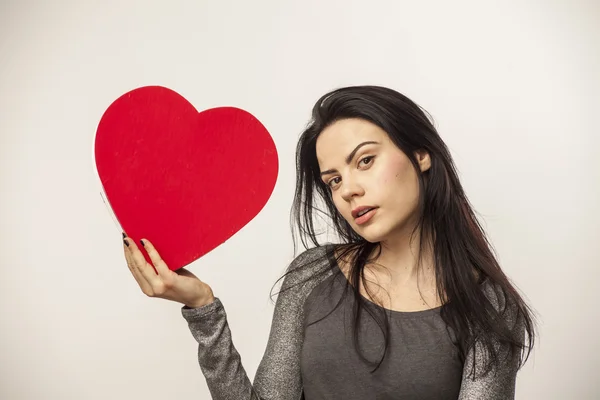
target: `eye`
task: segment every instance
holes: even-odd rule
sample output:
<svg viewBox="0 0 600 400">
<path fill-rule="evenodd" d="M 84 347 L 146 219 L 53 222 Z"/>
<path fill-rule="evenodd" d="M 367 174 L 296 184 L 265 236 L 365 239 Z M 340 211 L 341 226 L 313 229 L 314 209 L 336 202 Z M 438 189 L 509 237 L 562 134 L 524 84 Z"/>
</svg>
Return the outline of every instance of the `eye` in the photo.
<svg viewBox="0 0 600 400">
<path fill-rule="evenodd" d="M 367 156 L 363 158 L 359 161 L 359 167 L 361 163 L 364 163 L 364 165 L 368 165 L 372 163 L 372 160 L 376 157 L 374 156 Z"/>
<path fill-rule="evenodd" d="M 327 184 L 331 189 L 335 184 L 339 183 L 340 177 L 335 177 L 333 178 L 327 182 Z"/>
</svg>

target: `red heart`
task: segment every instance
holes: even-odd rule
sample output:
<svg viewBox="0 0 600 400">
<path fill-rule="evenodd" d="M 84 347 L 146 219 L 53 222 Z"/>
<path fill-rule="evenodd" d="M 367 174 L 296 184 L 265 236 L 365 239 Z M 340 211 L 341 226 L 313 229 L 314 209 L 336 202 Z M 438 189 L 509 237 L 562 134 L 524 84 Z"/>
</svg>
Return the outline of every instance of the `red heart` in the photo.
<svg viewBox="0 0 600 400">
<path fill-rule="evenodd" d="M 123 230 L 133 239 L 147 238 L 153 243 L 171 270 L 176 270 L 189 264 L 223 243 L 248 223 L 260 212 L 270 197 L 276 183 L 278 172 L 278 160 L 276 147 L 266 128 L 250 113 L 234 107 L 220 107 L 199 112 L 184 98 L 172 90 L 158 86 L 148 86 L 133 90 L 116 99 L 104 113 L 98 126 L 95 141 L 95 158 L 98 173 L 109 203 Z"/>
</svg>

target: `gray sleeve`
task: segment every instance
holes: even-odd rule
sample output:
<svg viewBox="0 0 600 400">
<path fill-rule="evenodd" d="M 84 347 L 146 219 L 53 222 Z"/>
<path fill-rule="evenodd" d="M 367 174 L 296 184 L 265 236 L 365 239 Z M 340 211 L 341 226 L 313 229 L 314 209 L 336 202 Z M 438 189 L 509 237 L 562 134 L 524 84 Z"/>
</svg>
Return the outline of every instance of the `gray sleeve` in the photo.
<svg viewBox="0 0 600 400">
<path fill-rule="evenodd" d="M 256 400 L 261 399 L 254 392 L 251 384 L 241 363 L 241 358 L 233 344 L 225 310 L 219 298 L 215 298 L 214 302 L 199 308 L 182 307 L 182 314 L 187 321 L 192 334 L 198 344 L 198 360 L 213 399 L 218 400 L 251 399 Z"/>
<path fill-rule="evenodd" d="M 500 360 L 504 360 L 504 364 L 491 370 L 487 375 L 475 377 L 473 373 L 473 361 L 475 360 L 476 371 L 481 369 L 481 367 L 486 360 L 486 353 L 472 349 L 468 353 L 465 361 L 460 393 L 459 400 L 478 400 L 482 399 L 491 400 L 511 400 L 515 399 L 516 376 L 520 365 L 520 357 L 508 357 L 508 348 L 497 343 L 496 348 L 498 352 Z M 514 332 L 522 337 L 525 337 L 525 326 L 522 320 L 517 321 L 515 317 L 516 313 L 514 308 L 507 308 L 505 316 L 507 322 Z M 486 289 L 486 293 L 488 297 L 497 310 L 499 310 L 501 299 L 489 285 Z M 481 351 L 481 347 L 478 343 L 478 347 Z"/>
<path fill-rule="evenodd" d="M 240 356 L 233 344 L 224 307 L 217 297 L 213 303 L 194 309 L 182 307 L 182 315 L 186 320 L 193 336 L 198 343 L 198 360 L 213 399 L 218 400 L 299 400 L 303 396 L 300 366 L 300 359 L 303 336 L 303 303 L 314 284 L 304 283 L 278 294 L 266 350 L 258 368 L 252 385 L 242 365 Z M 298 256 L 290 266 L 290 269 L 300 264 L 311 252 L 310 250 Z M 287 287 L 297 279 L 288 277 L 283 280 L 282 288 Z"/>
</svg>

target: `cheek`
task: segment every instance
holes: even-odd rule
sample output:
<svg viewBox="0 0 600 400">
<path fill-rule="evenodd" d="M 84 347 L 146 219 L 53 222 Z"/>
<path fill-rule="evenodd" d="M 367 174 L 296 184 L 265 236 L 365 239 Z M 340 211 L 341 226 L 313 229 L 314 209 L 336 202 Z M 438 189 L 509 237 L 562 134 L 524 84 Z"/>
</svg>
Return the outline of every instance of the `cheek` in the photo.
<svg viewBox="0 0 600 400">
<path fill-rule="evenodd" d="M 392 186 L 397 188 L 398 185 L 403 186 L 410 182 L 414 176 L 414 172 L 411 162 L 405 157 L 394 157 L 382 166 L 379 174 L 379 184 L 383 184 L 386 187 Z"/>
<path fill-rule="evenodd" d="M 348 210 L 347 203 L 343 200 L 339 194 L 335 193 L 332 197 L 333 202 L 337 210 L 337 211 L 343 218 L 348 219 L 350 211 Z"/>
<path fill-rule="evenodd" d="M 387 193 L 393 202 L 398 203 L 408 203 L 412 204 L 418 196 L 419 186 L 417 175 L 412 165 L 408 159 L 404 157 L 398 157 L 387 164 L 381 172 L 378 186 Z"/>
</svg>

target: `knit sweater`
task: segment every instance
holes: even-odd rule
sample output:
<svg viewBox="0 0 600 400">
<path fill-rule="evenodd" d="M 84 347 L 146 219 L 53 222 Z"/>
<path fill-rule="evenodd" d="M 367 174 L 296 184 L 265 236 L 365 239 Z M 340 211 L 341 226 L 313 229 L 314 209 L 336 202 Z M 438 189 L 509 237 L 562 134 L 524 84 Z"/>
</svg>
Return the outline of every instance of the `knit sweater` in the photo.
<svg viewBox="0 0 600 400">
<path fill-rule="evenodd" d="M 310 266 L 299 273 L 286 276 L 276 302 L 268 343 L 252 383 L 248 377 L 232 339 L 224 306 L 218 297 L 211 303 L 198 308 L 182 307 L 181 311 L 198 346 L 198 361 L 213 399 L 218 400 L 267 400 L 374 399 L 497 400 L 514 399 L 518 360 L 513 358 L 483 377 L 472 378 L 470 374 L 474 360 L 476 366 L 483 362 L 483 353 L 470 351 L 464 363 L 460 361 L 456 340 L 441 318 L 439 308 L 414 312 L 402 312 L 387 310 L 390 315 L 390 343 L 387 354 L 377 371 L 371 373 L 368 365 L 361 360 L 353 345 L 351 328 L 353 300 L 352 296 L 341 296 L 348 282 L 331 256 L 332 247 L 324 246 L 305 251 L 292 261 L 288 270 L 294 270 L 302 265 Z M 360 329 L 360 348 L 370 361 L 379 361 L 383 344 L 381 330 L 373 320 L 366 319 Z M 495 306 L 499 308 L 500 302 L 489 285 L 481 287 Z M 340 306 L 331 311 L 341 298 Z M 522 326 L 516 326 L 520 331 L 524 333 Z"/>
</svg>

